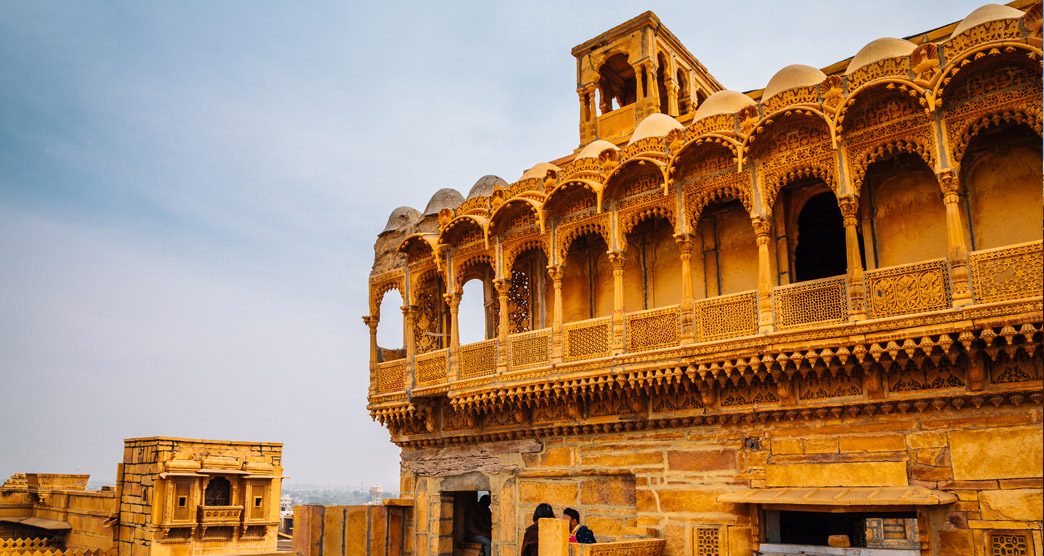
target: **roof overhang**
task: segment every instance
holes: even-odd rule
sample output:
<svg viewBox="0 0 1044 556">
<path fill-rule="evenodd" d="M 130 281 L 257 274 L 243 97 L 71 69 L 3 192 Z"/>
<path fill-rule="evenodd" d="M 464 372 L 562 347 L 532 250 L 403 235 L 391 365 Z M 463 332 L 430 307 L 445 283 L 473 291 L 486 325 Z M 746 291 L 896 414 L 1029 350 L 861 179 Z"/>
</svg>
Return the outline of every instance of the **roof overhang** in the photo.
<svg viewBox="0 0 1044 556">
<path fill-rule="evenodd" d="M 57 520 L 35 517 L 0 517 L 0 522 L 14 523 L 42 529 L 56 531 L 71 530 L 72 526 L 68 522 Z"/>
<path fill-rule="evenodd" d="M 827 487 L 805 488 L 753 488 L 730 492 L 718 496 L 717 501 L 725 503 L 736 503 L 774 505 L 826 506 L 928 506 L 949 504 L 957 501 L 957 497 L 950 493 L 917 486 L 907 487 Z"/>
</svg>

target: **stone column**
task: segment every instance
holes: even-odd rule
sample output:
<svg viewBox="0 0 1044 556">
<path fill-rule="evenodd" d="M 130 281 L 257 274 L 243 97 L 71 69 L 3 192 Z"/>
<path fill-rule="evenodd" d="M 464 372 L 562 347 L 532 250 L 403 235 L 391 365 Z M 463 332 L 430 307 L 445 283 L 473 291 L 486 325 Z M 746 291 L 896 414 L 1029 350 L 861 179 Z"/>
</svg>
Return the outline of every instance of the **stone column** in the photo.
<svg viewBox="0 0 1044 556">
<path fill-rule="evenodd" d="M 845 232 L 847 269 L 849 300 L 849 321 L 865 320 L 866 316 L 864 305 L 864 288 L 863 271 L 857 232 L 859 199 L 855 196 L 847 196 L 839 199 L 839 205 L 843 218 Z"/>
<path fill-rule="evenodd" d="M 636 78 L 636 109 L 642 106 L 646 95 L 644 90 L 642 77 L 644 69 L 644 65 L 640 63 L 633 66 Z"/>
<path fill-rule="evenodd" d="M 443 294 L 444 300 L 449 305 L 450 313 L 450 339 L 448 348 L 448 357 L 450 365 L 448 376 L 448 381 L 456 381 L 459 377 L 459 333 L 458 314 L 461 297 L 460 293 L 455 292 Z"/>
<path fill-rule="evenodd" d="M 959 183 L 952 171 L 948 170 L 937 174 L 945 208 L 947 231 L 947 255 L 950 267 L 953 306 L 958 307 L 972 303 L 972 298 L 969 281 L 968 252 L 966 241 L 966 228 L 961 216 L 960 205 L 960 190 Z"/>
<path fill-rule="evenodd" d="M 378 361 L 378 355 L 377 330 L 379 322 L 379 318 L 374 316 L 363 316 L 362 318 L 365 324 L 368 326 L 370 334 L 370 365 L 371 369 L 375 368 Z"/>
<path fill-rule="evenodd" d="M 552 280 L 553 288 L 553 308 L 552 331 L 552 358 L 560 360 L 562 356 L 563 338 L 563 311 L 562 288 L 563 269 L 561 265 L 547 267 L 548 273 Z"/>
<path fill-rule="evenodd" d="M 678 93 L 680 88 L 676 80 L 672 76 L 668 75 L 665 79 L 665 84 L 668 96 L 668 114 L 673 117 L 677 117 L 680 113 Z"/>
<path fill-rule="evenodd" d="M 493 282 L 498 294 L 499 309 L 498 338 L 498 368 L 502 370 L 506 369 L 507 363 L 508 310 L 508 296 L 511 284 L 510 280 L 502 279 L 498 279 Z"/>
<path fill-rule="evenodd" d="M 752 221 L 755 233 L 758 252 L 758 308 L 759 332 L 770 332 L 774 330 L 774 316 L 772 306 L 772 287 L 771 270 L 768 246 L 771 239 L 771 222 L 761 217 L 754 217 Z"/>
<path fill-rule="evenodd" d="M 686 233 L 675 236 L 680 255 L 681 267 L 681 276 L 680 325 L 680 338 L 683 343 L 689 343 L 695 340 L 693 317 L 693 308 L 694 298 L 692 284 L 692 275 L 691 264 L 693 243 L 691 234 Z"/>
<path fill-rule="evenodd" d="M 649 97 L 648 110 L 646 114 L 650 114 L 659 112 L 660 102 L 658 86 L 658 81 L 656 73 L 656 68 L 651 62 L 646 65 L 648 73 L 648 79 L 647 88 L 649 92 L 647 96 Z"/>
<path fill-rule="evenodd" d="M 614 353 L 619 353 L 623 351 L 624 319 L 624 303 L 623 280 L 624 254 L 619 252 L 612 252 L 608 256 L 612 269 L 613 275 L 614 297 L 613 296 L 614 303 L 612 315 L 612 349 Z"/>
<path fill-rule="evenodd" d="M 410 389 L 415 385 L 414 374 L 415 340 L 413 320 L 416 308 L 414 305 L 402 305 L 401 309 L 403 316 L 404 339 L 406 352 L 406 367 L 404 383 L 406 389 Z"/>
</svg>

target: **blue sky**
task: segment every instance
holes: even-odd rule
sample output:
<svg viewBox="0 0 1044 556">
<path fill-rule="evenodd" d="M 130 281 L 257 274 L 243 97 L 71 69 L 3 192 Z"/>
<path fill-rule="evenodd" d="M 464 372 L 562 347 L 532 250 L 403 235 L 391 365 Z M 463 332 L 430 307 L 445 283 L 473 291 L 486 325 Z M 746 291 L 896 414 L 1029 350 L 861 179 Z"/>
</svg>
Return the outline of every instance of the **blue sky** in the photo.
<svg viewBox="0 0 1044 556">
<path fill-rule="evenodd" d="M 763 87 L 778 68 L 797 62 L 821 67 L 850 56 L 875 37 L 911 35 L 960 19 L 979 4 L 965 1 L 673 3 L 445 2 L 60 2 L 8 0 L 0 4 L 0 385 L 0 480 L 15 471 L 86 472 L 111 482 L 125 437 L 163 435 L 285 442 L 285 471 L 296 482 L 397 485 L 398 451 L 366 414 L 367 334 L 362 322 L 373 241 L 394 206 L 423 207 L 434 190 L 451 186 L 465 193 L 479 176 L 492 173 L 514 182 L 528 166 L 569 153 L 578 144 L 573 46 L 650 8 L 726 86 L 740 91 Z"/>
</svg>

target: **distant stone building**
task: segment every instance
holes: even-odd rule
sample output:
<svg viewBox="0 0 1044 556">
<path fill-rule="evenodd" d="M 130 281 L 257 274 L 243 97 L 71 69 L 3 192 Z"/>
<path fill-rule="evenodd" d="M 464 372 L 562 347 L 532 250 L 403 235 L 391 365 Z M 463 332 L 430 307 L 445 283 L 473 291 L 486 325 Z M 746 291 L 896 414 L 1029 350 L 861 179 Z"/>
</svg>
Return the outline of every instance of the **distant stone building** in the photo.
<svg viewBox="0 0 1044 556">
<path fill-rule="evenodd" d="M 302 552 L 368 543 L 372 554 L 473 554 L 461 527 L 482 491 L 492 494 L 494 555 L 516 554 L 537 503 L 576 507 L 601 541 L 641 541 L 615 547 L 615 553 L 709 556 L 763 554 L 1042 555 L 1042 325 L 1041 4 L 1018 0 L 1006 6 L 985 5 L 962 20 L 907 39 L 882 38 L 829 67 L 785 66 L 762 89 L 746 93 L 725 90 L 650 11 L 572 49 L 577 61 L 580 145 L 568 156 L 535 165 L 513 183 L 488 175 L 465 196 L 449 188 L 437 191 L 424 211 L 396 208 L 376 243 L 370 286 L 370 411 L 402 449 L 401 496 L 384 512 L 344 511 L 351 532 L 382 531 L 382 537 L 324 539 L 314 522 Z M 461 322 L 484 324 L 485 337 L 461 342 Z M 402 344 L 378 345 L 378 331 L 403 331 Z M 460 314 L 469 296 L 480 297 L 476 312 Z"/>
<path fill-rule="evenodd" d="M 282 471 L 281 461 L 282 445 L 277 443 L 221 441 L 157 437 L 125 440 L 123 463 L 118 466 L 116 488 L 104 487 L 98 491 L 85 491 L 88 475 L 16 474 L 0 487 L 0 542 L 16 547 L 18 539 L 43 539 L 30 550 L 60 550 L 71 553 L 90 552 L 114 556 L 178 556 L 194 554 L 262 554 L 276 551 Z"/>
</svg>

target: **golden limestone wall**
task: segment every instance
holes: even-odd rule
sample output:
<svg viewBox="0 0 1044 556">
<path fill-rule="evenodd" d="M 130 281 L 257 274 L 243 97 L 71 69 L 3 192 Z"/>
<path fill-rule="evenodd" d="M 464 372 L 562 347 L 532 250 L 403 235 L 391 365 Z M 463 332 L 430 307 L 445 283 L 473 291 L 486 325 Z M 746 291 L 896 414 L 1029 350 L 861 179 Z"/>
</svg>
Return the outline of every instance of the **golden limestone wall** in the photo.
<svg viewBox="0 0 1044 556">
<path fill-rule="evenodd" d="M 50 537 L 49 548 L 56 549 L 100 551 L 104 553 L 115 553 L 114 534 L 111 521 L 117 511 L 116 491 L 109 487 L 94 491 L 84 490 L 88 475 L 43 474 L 29 473 L 15 475 L 22 479 L 9 481 L 0 487 L 0 518 L 39 518 L 67 523 L 71 530 L 46 530 L 10 522 L 0 523 L 0 539 L 13 540 L 44 536 Z"/>
<path fill-rule="evenodd" d="M 181 556 L 189 554 L 237 554 L 270 552 L 276 549 L 282 467 L 281 460 L 282 445 L 277 443 L 217 441 L 156 437 L 125 440 L 124 460 L 118 472 L 119 508 L 120 521 L 118 542 L 120 556 Z M 228 498 L 214 505 L 204 498 L 211 482 L 227 479 L 229 485 Z"/>
<path fill-rule="evenodd" d="M 550 502 L 558 514 L 566 507 L 576 508 L 601 542 L 658 536 L 667 540 L 666 556 L 717 554 L 748 555 L 757 542 L 759 524 L 749 505 L 720 502 L 718 496 L 746 488 L 815 487 L 920 487 L 952 493 L 959 499 L 953 504 L 921 507 L 919 538 L 928 554 L 995 555 L 989 540 L 996 534 L 1020 536 L 1041 555 L 1042 462 L 1041 407 L 992 408 L 988 402 L 979 412 L 949 411 L 921 414 L 915 407 L 863 419 L 807 418 L 737 426 L 710 425 L 631 433 L 593 434 L 474 446 L 404 451 L 403 496 L 416 499 L 416 555 L 448 554 L 446 533 L 452 509 L 441 492 L 490 489 L 493 501 L 495 555 L 517 555 L 522 534 L 537 503 Z M 824 510 L 811 505 L 793 509 Z"/>
</svg>

